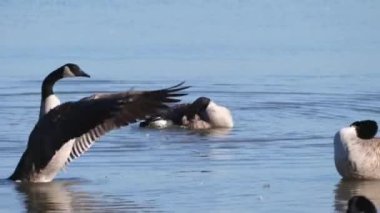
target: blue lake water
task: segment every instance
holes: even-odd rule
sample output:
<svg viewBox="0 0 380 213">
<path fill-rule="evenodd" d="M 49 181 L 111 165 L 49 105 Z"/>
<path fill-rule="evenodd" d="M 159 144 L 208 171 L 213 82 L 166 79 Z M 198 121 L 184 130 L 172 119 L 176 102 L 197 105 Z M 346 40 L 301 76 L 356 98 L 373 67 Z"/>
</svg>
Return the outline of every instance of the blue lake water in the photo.
<svg viewBox="0 0 380 213">
<path fill-rule="evenodd" d="M 92 75 L 92 79 L 67 79 L 58 83 L 55 90 L 63 101 L 76 100 L 95 92 L 163 88 L 185 80 L 191 87 L 184 101 L 191 101 L 200 96 L 207 96 L 232 110 L 236 126 L 230 131 L 203 134 L 181 130 L 142 130 L 134 125 L 114 131 L 102 138 L 83 156 L 74 162 L 50 184 L 17 185 L 3 180 L 0 184 L 0 212 L 127 212 L 344 212 L 346 201 L 355 194 L 367 195 L 380 207 L 380 181 L 342 182 L 334 167 L 332 142 L 335 132 L 356 120 L 369 119 L 379 120 L 380 104 L 380 3 L 376 1 L 269 1 L 265 0 L 215 1 L 200 0 L 192 1 L 137 1 L 107 0 L 92 1 L 60 0 L 18 1 L 7 0 L 0 3 L 0 122 L 0 174 L 4 179 L 12 172 L 25 148 L 28 136 L 38 117 L 41 81 L 50 71 L 67 62 L 77 63 L 87 72 Z"/>
</svg>

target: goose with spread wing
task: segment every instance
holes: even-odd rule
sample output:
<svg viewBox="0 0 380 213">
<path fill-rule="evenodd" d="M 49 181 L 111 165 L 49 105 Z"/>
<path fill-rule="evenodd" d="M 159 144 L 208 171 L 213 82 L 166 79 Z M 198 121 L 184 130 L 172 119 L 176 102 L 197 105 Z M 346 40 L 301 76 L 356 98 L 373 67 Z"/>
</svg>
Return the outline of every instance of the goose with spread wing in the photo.
<svg viewBox="0 0 380 213">
<path fill-rule="evenodd" d="M 149 91 L 132 91 L 116 93 L 102 94 L 97 94 L 87 97 L 75 102 L 68 102 L 58 105 L 51 109 L 45 114 L 41 116 L 34 128 L 30 134 L 27 146 L 15 170 L 9 179 L 14 181 L 31 182 L 48 182 L 52 181 L 59 171 L 74 159 L 78 157 L 89 149 L 99 137 L 113 130 L 137 121 L 168 107 L 167 103 L 174 103 L 180 101 L 178 97 L 185 95 L 182 91 L 189 88 L 182 83 L 165 89 Z"/>
</svg>

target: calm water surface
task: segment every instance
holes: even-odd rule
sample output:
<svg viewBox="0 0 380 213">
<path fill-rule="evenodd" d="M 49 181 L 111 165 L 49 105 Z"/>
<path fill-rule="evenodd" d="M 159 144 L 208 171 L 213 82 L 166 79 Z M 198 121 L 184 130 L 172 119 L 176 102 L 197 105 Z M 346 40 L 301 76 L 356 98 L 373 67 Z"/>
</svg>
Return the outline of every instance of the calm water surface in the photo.
<svg viewBox="0 0 380 213">
<path fill-rule="evenodd" d="M 5 1 L 0 3 L 0 13 L 8 18 L 1 19 L 0 50 L 0 159 L 0 175 L 4 178 L 10 175 L 24 150 L 28 136 L 38 117 L 41 79 L 53 69 L 69 61 L 76 62 L 91 75 L 92 79 L 67 79 L 58 83 L 55 90 L 63 101 L 76 100 L 95 92 L 163 88 L 184 80 L 192 87 L 183 101 L 191 101 L 200 96 L 207 96 L 230 108 L 234 115 L 235 126 L 231 131 L 191 132 L 179 129 L 165 130 L 142 130 L 133 125 L 112 132 L 99 140 L 90 151 L 74 162 L 50 184 L 17 184 L 0 181 L 0 212 L 195 212 L 344 212 L 346 200 L 356 194 L 368 195 L 380 207 L 380 181 L 342 182 L 334 167 L 333 158 L 333 135 L 342 127 L 361 119 L 378 119 L 380 111 L 380 64 L 378 59 L 380 51 L 379 3 L 371 1 L 321 1 L 317 3 L 310 1 L 288 3 L 268 1 L 196 1 L 192 3 L 177 1 L 86 1 Z"/>
</svg>

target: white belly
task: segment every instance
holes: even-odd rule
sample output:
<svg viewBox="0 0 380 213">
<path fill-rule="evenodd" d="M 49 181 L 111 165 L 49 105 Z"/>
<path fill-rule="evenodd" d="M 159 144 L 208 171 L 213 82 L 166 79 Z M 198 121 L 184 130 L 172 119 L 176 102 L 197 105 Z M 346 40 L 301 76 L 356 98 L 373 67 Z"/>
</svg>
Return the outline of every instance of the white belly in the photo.
<svg viewBox="0 0 380 213">
<path fill-rule="evenodd" d="M 45 168 L 41 170 L 38 174 L 35 174 L 33 178 L 33 182 L 48 182 L 52 181 L 59 171 L 64 167 L 67 160 L 71 152 L 75 139 L 73 139 L 63 145 L 55 154 Z"/>
</svg>

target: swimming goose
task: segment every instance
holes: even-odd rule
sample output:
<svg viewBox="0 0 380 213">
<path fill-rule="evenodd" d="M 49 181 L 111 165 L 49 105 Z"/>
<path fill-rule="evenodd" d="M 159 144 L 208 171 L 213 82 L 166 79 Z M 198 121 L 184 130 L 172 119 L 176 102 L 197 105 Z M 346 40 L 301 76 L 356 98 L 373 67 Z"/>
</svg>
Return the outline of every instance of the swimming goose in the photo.
<svg viewBox="0 0 380 213">
<path fill-rule="evenodd" d="M 349 200 L 348 205 L 347 213 L 377 213 L 376 207 L 375 206 L 369 199 L 364 196 L 354 196 Z"/>
<path fill-rule="evenodd" d="M 89 75 L 82 70 L 78 65 L 72 63 L 68 63 L 58 68 L 49 74 L 43 81 L 41 89 L 41 98 L 40 113 L 40 117 L 41 117 L 47 113 L 47 112 L 60 104 L 60 101 L 56 95 L 54 94 L 53 87 L 56 82 L 61 79 L 69 77 L 90 77 L 90 75 Z"/>
<path fill-rule="evenodd" d="M 335 165 L 338 172 L 344 179 L 380 179 L 380 138 L 375 138 L 378 129 L 377 122 L 370 120 L 364 120 L 362 121 L 357 121 L 353 123 L 348 127 L 343 128 L 336 133 L 334 140 L 334 151 Z"/>
<path fill-rule="evenodd" d="M 161 111 L 157 115 L 150 118 L 140 123 L 140 127 L 165 128 L 173 125 L 177 125 L 185 127 L 191 129 L 198 129 L 221 128 L 233 128 L 233 121 L 232 116 L 230 110 L 223 106 L 218 105 L 209 98 L 205 97 L 198 97 L 193 103 L 189 104 L 179 104 L 167 109 Z"/>
<path fill-rule="evenodd" d="M 176 97 L 185 95 L 179 91 L 189 88 L 181 84 L 161 90 L 149 91 L 133 91 L 117 93 L 103 94 L 98 94 L 84 98 L 75 102 L 67 102 L 59 105 L 52 109 L 45 115 L 41 117 L 30 134 L 27 147 L 20 160 L 14 172 L 9 178 L 10 180 L 28 182 L 50 182 L 64 166 L 88 150 L 99 137 L 114 129 L 127 125 L 154 113 L 161 109 L 167 108 L 167 103 L 172 103 L 180 101 Z"/>
</svg>

